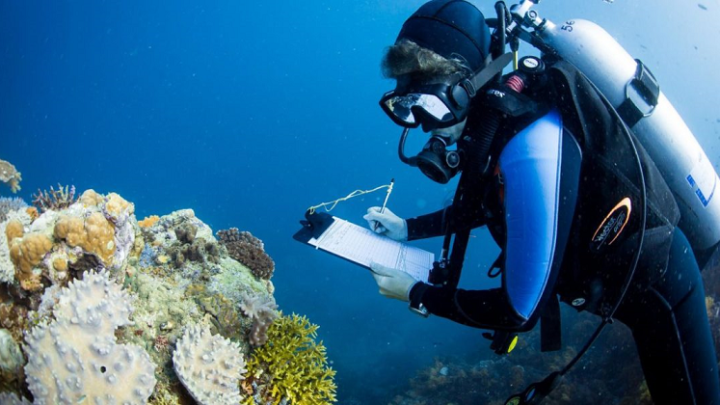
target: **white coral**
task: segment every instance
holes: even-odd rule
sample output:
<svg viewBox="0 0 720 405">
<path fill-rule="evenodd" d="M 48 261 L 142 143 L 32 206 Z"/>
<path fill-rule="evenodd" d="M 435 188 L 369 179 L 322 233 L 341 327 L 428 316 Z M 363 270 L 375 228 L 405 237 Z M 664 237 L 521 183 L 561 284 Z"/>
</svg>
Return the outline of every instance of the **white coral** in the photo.
<svg viewBox="0 0 720 405">
<path fill-rule="evenodd" d="M 208 327 L 196 324 L 186 326 L 185 333 L 177 343 L 177 347 L 173 355 L 173 362 L 175 371 L 183 385 L 187 388 L 195 400 L 204 405 L 238 404 L 242 398 L 240 394 L 239 383 L 246 371 L 244 358 L 239 344 L 231 341 L 219 335 L 212 335 Z"/>
<path fill-rule="evenodd" d="M 132 310 L 131 299 L 119 285 L 110 280 L 107 272 L 103 269 L 100 273 L 86 272 L 82 281 L 76 280 L 60 292 L 53 310 L 56 320 L 49 324 L 41 323 L 26 335 L 26 351 L 29 361 L 25 368 L 29 388 L 35 398 L 35 404 L 76 404 L 86 399 L 91 403 L 116 403 L 139 404 L 145 403 L 153 391 L 156 381 L 154 376 L 155 366 L 145 351 L 136 345 L 117 345 L 114 332 L 117 327 L 130 324 L 129 316 Z"/>
<path fill-rule="evenodd" d="M 271 320 L 276 318 L 276 313 L 277 305 L 273 297 L 259 294 L 252 295 L 246 292 L 242 292 L 240 293 L 242 300 L 240 303 L 240 307 L 245 314 L 247 316 L 253 319 L 263 319 L 267 318 Z"/>
</svg>

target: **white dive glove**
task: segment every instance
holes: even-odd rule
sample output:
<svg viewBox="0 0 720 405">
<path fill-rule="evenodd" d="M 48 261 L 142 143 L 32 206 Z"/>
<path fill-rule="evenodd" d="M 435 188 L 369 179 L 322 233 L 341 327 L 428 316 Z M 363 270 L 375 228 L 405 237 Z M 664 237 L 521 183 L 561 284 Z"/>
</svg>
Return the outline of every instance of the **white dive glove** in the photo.
<svg viewBox="0 0 720 405">
<path fill-rule="evenodd" d="M 408 302 L 411 289 L 418 281 L 408 274 L 400 270 L 384 266 L 374 262 L 370 264 L 372 274 L 380 289 L 379 291 L 383 296 Z"/>
<path fill-rule="evenodd" d="M 381 214 L 381 207 L 372 207 L 367 210 L 367 214 L 363 218 L 368 221 L 369 227 L 377 233 L 388 237 L 397 241 L 406 241 L 408 237 L 408 230 L 406 221 L 395 214 L 386 207 Z"/>
</svg>

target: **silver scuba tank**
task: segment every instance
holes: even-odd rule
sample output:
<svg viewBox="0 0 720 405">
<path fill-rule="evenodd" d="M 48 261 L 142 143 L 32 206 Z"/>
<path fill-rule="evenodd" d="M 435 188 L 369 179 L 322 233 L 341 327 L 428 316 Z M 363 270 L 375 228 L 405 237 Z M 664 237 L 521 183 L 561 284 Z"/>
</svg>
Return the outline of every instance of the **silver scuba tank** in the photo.
<svg viewBox="0 0 720 405">
<path fill-rule="evenodd" d="M 695 250 L 707 249 L 720 241 L 720 196 L 714 196 L 719 180 L 712 164 L 687 126 L 667 98 L 659 91 L 656 107 L 650 106 L 639 114 L 645 115 L 631 128 L 655 163 L 674 195 L 681 212 L 680 226 Z M 594 83 L 617 110 L 634 91 L 630 83 L 637 78 L 638 64 L 618 42 L 601 27 L 589 21 L 577 19 L 559 26 L 547 21 L 537 32 L 545 43 L 556 50 L 561 57 L 574 65 Z"/>
</svg>

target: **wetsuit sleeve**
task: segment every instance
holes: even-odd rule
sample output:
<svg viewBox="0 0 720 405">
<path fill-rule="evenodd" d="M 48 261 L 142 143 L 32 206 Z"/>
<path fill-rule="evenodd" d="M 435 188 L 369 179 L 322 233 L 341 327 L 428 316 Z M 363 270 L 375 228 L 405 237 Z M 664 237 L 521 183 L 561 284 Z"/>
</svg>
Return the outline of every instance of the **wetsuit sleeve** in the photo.
<svg viewBox="0 0 720 405">
<path fill-rule="evenodd" d="M 499 161 L 505 192 L 505 222 L 506 226 L 505 257 L 502 287 L 488 290 L 463 290 L 451 286 L 439 287 L 418 283 L 412 290 L 410 296 L 412 302 L 421 302 L 431 313 L 471 326 L 490 329 L 525 330 L 533 328 L 545 301 L 552 295 L 572 223 L 578 187 L 581 156 L 579 147 L 572 136 L 563 132 L 560 115 L 554 110 L 515 136 L 504 148 Z"/>
<path fill-rule="evenodd" d="M 432 213 L 408 219 L 406 221 L 408 229 L 408 240 L 415 240 L 444 235 L 444 225 L 445 209 Z"/>
</svg>

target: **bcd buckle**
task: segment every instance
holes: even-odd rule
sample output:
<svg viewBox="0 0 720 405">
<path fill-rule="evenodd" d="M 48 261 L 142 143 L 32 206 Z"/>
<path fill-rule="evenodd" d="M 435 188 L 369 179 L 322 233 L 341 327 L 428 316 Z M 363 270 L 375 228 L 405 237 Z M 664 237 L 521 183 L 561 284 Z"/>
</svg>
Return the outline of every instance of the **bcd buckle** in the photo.
<svg viewBox="0 0 720 405">
<path fill-rule="evenodd" d="M 496 354 L 503 355 L 508 354 L 515 348 L 519 338 L 517 333 L 504 331 L 497 331 L 497 330 L 492 333 L 486 332 L 482 334 L 485 338 L 492 341 L 490 347 Z"/>
</svg>

